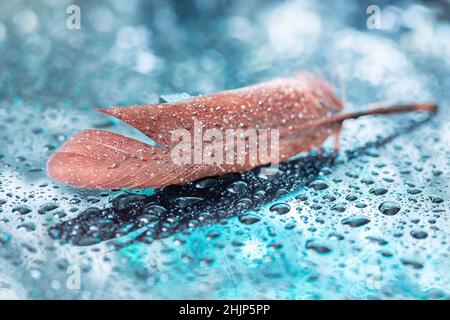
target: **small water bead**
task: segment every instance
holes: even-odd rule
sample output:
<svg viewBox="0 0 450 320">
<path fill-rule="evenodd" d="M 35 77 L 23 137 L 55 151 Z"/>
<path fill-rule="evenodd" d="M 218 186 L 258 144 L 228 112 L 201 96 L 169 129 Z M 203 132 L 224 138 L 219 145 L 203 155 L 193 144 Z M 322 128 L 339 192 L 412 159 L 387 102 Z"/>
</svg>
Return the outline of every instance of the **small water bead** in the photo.
<svg viewBox="0 0 450 320">
<path fill-rule="evenodd" d="M 344 198 L 348 201 L 354 201 L 358 199 L 358 197 L 354 195 L 349 195 Z"/>
<path fill-rule="evenodd" d="M 329 188 L 329 184 L 325 181 L 321 180 L 315 180 L 309 184 L 309 188 L 310 187 L 317 191 L 324 190 L 328 188 Z"/>
<path fill-rule="evenodd" d="M 374 182 L 372 179 L 368 178 L 365 178 L 361 180 L 361 182 L 367 185 L 371 185 L 375 183 Z"/>
<path fill-rule="evenodd" d="M 341 223 L 345 225 L 348 225 L 353 228 L 362 226 L 369 223 L 371 221 L 368 217 L 364 216 L 352 216 L 342 220 Z"/>
<path fill-rule="evenodd" d="M 406 191 L 410 194 L 414 195 L 418 194 L 422 192 L 423 191 L 417 188 L 412 188 L 410 189 L 409 189 Z"/>
<path fill-rule="evenodd" d="M 198 215 L 198 220 L 201 221 L 206 221 L 212 218 L 212 217 L 211 213 L 207 212 L 203 212 Z"/>
<path fill-rule="evenodd" d="M 266 194 L 267 193 L 263 190 L 260 190 L 256 191 L 253 195 L 253 196 L 256 200 L 260 200 L 264 199 L 264 198 Z"/>
<path fill-rule="evenodd" d="M 243 214 L 238 216 L 238 220 L 242 223 L 246 225 L 251 225 L 256 223 L 260 221 L 262 219 L 258 216 L 253 214 Z"/>
<path fill-rule="evenodd" d="M 120 166 L 120 162 L 115 162 L 113 163 L 106 168 L 110 169 L 115 169 L 119 167 Z"/>
<path fill-rule="evenodd" d="M 145 214 L 154 215 L 160 215 L 168 211 L 167 210 L 165 207 L 155 204 L 148 204 L 150 205 L 146 205 L 143 209 L 143 213 Z"/>
<path fill-rule="evenodd" d="M 360 186 L 356 185 L 357 184 L 352 184 L 348 186 L 350 187 L 348 188 L 356 190 L 360 190 Z"/>
<path fill-rule="evenodd" d="M 64 210 L 56 210 L 58 211 L 54 211 L 53 214 L 54 217 L 57 218 L 61 219 L 62 218 L 66 217 L 67 215 Z"/>
<path fill-rule="evenodd" d="M 341 204 L 334 204 L 331 208 L 331 210 L 339 212 L 344 212 L 346 210 L 346 206 Z"/>
<path fill-rule="evenodd" d="M 285 225 L 285 229 L 287 230 L 291 230 L 295 228 L 297 225 L 296 223 L 292 222 L 293 223 L 289 223 Z"/>
<path fill-rule="evenodd" d="M 269 210 L 279 215 L 283 215 L 287 213 L 291 210 L 291 208 L 288 204 L 284 203 L 279 203 L 272 205 Z"/>
<path fill-rule="evenodd" d="M 69 200 L 69 203 L 72 204 L 78 204 L 82 201 L 81 200 L 77 198 L 73 198 Z"/>
<path fill-rule="evenodd" d="M 325 200 L 329 200 L 327 201 L 334 202 L 336 199 L 336 197 L 332 195 L 327 195 L 322 198 Z"/>
<path fill-rule="evenodd" d="M 239 247 L 241 247 L 245 246 L 245 243 L 240 240 L 234 240 L 231 242 L 232 246 Z"/>
<path fill-rule="evenodd" d="M 238 201 L 237 205 L 239 209 L 243 209 L 250 208 L 252 206 L 252 202 L 251 199 L 247 198 L 243 198 Z"/>
<path fill-rule="evenodd" d="M 277 189 L 276 195 L 275 193 L 276 197 L 281 197 L 285 195 L 290 194 L 288 193 L 290 192 L 285 189 L 279 189 L 278 191 Z"/>
<path fill-rule="evenodd" d="M 237 182 L 233 182 L 227 189 L 229 192 L 234 193 L 245 193 L 247 190 L 248 184 L 243 181 L 235 181 Z"/>
<path fill-rule="evenodd" d="M 219 232 L 215 231 L 210 231 L 209 233 L 208 231 L 207 237 L 210 239 L 215 239 L 221 236 L 221 234 Z"/>
<path fill-rule="evenodd" d="M 387 250 L 380 250 L 379 252 L 383 257 L 388 258 L 392 257 L 393 255 L 393 253 L 391 251 Z"/>
<path fill-rule="evenodd" d="M 378 188 L 373 188 L 369 190 L 369 193 L 379 196 L 379 195 L 383 195 L 387 193 L 389 191 L 385 188 L 381 187 L 376 187 Z"/>
<path fill-rule="evenodd" d="M 409 181 L 405 181 L 405 184 L 411 188 L 415 188 L 416 186 L 413 182 Z"/>
<path fill-rule="evenodd" d="M 42 214 L 40 215 L 46 214 L 46 213 L 56 209 L 60 207 L 59 206 L 58 204 L 51 203 L 47 203 L 40 206 L 40 208 L 38 210 L 38 214 Z"/>
<path fill-rule="evenodd" d="M 388 241 L 387 241 L 382 238 L 374 236 L 368 236 L 365 238 L 372 242 L 380 245 L 383 246 L 388 244 Z"/>
<path fill-rule="evenodd" d="M 206 178 L 198 181 L 197 180 L 196 187 L 202 189 L 210 188 L 217 184 L 217 179 L 213 178 Z"/>
<path fill-rule="evenodd" d="M 430 199 L 432 202 L 433 203 L 438 204 L 443 202 L 444 201 L 441 197 L 433 195 L 430 198 Z"/>
<path fill-rule="evenodd" d="M 98 197 L 92 196 L 88 196 L 87 199 L 88 202 L 91 203 L 96 203 L 100 202 L 100 199 Z"/>
<path fill-rule="evenodd" d="M 344 239 L 344 236 L 342 234 L 335 232 L 333 232 L 329 234 L 329 239 L 334 240 L 340 241 Z"/>
<path fill-rule="evenodd" d="M 118 210 L 122 210 L 131 208 L 135 206 L 140 202 L 143 202 L 146 198 L 146 196 L 134 194 L 123 194 L 114 199 L 112 202 L 113 207 Z"/>
<path fill-rule="evenodd" d="M 18 227 L 18 229 L 22 229 L 22 228 L 29 232 L 32 231 L 34 231 L 36 228 L 36 224 L 32 222 L 27 222 L 20 224 Z"/>
<path fill-rule="evenodd" d="M 323 167 L 321 170 L 321 174 L 325 175 L 329 175 L 333 172 L 331 168 L 327 167 Z"/>
<path fill-rule="evenodd" d="M 271 243 L 269 246 L 271 249 L 278 250 L 283 247 L 283 245 L 279 243 Z"/>
<path fill-rule="evenodd" d="M 265 180 L 273 180 L 277 179 L 280 172 L 279 168 L 264 167 L 260 169 L 258 173 L 258 178 Z"/>
<path fill-rule="evenodd" d="M 197 197 L 179 197 L 175 199 L 175 201 L 176 205 L 180 208 L 185 208 L 191 205 L 203 200 L 203 198 Z"/>
<path fill-rule="evenodd" d="M 308 240 L 306 243 L 305 247 L 308 249 L 312 250 L 320 254 L 325 254 L 331 252 L 331 248 L 328 247 L 322 244 L 318 243 L 314 240 Z"/>
<path fill-rule="evenodd" d="M 364 153 L 365 155 L 373 157 L 379 157 L 380 155 L 379 151 L 377 149 L 373 148 L 369 148 L 364 151 Z"/>
<path fill-rule="evenodd" d="M 444 291 L 440 289 L 436 288 L 430 288 L 432 289 L 428 289 L 425 293 L 428 299 L 433 300 L 449 300 L 450 298 L 450 296 Z"/>
<path fill-rule="evenodd" d="M 101 242 L 101 240 L 100 238 L 87 236 L 88 237 L 84 237 L 81 239 L 80 240 L 78 244 L 81 246 L 89 246 L 97 244 Z"/>
<path fill-rule="evenodd" d="M 423 268 L 423 264 L 421 262 L 411 259 L 407 258 L 403 258 L 399 260 L 401 261 L 403 265 L 413 267 L 415 269 L 419 269 Z"/>
<path fill-rule="evenodd" d="M 358 175 L 353 172 L 347 172 L 344 174 L 350 178 L 354 178 L 353 179 L 359 178 L 359 175 Z"/>
<path fill-rule="evenodd" d="M 410 233 L 413 238 L 418 239 L 424 239 L 428 237 L 428 234 L 424 231 L 416 230 L 412 230 L 414 231 L 410 231 L 412 232 Z"/>
<path fill-rule="evenodd" d="M 5 244 L 11 241 L 12 237 L 9 233 L 1 232 L 0 233 L 0 244 Z"/>
<path fill-rule="evenodd" d="M 15 207 L 12 209 L 12 212 L 18 212 L 22 215 L 25 215 L 31 212 L 33 210 L 29 207 L 24 205 L 20 205 Z"/>
<path fill-rule="evenodd" d="M 300 194 L 302 195 L 299 195 L 295 197 L 297 200 L 304 201 L 308 200 L 308 196 L 306 195 Z"/>
<path fill-rule="evenodd" d="M 397 203 L 390 201 L 386 201 L 382 203 L 381 203 L 378 209 L 382 213 L 390 216 L 395 215 L 399 212 L 401 208 Z"/>
</svg>

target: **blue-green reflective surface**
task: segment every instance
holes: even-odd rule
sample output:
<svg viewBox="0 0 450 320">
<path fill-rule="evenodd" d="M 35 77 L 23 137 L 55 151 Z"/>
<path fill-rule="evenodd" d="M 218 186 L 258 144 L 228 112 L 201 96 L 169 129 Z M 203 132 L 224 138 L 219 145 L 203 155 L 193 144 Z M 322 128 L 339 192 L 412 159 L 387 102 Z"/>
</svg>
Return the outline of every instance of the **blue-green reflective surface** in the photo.
<svg viewBox="0 0 450 320">
<path fill-rule="evenodd" d="M 437 1 L 424 6 L 418 1 L 401 1 L 394 6 L 380 1 L 383 30 L 371 30 L 366 27 L 368 3 L 357 1 L 234 1 L 230 2 L 196 1 L 81 1 L 81 30 L 66 29 L 67 7 L 71 1 L 0 1 L 0 298 L 160 298 L 376 299 L 410 298 L 423 300 L 450 297 L 449 136 L 448 89 L 450 65 L 448 3 Z M 437 101 L 441 110 L 435 118 L 425 121 L 421 114 L 351 120 L 344 124 L 339 157 L 329 153 L 305 155 L 282 166 L 277 177 L 269 180 L 257 171 L 157 191 L 147 190 L 132 194 L 122 191 L 106 192 L 79 190 L 58 185 L 45 176 L 45 163 L 50 154 L 77 130 L 96 127 L 132 135 L 136 132 L 94 111 L 96 107 L 157 102 L 159 95 L 181 92 L 206 93 L 242 86 L 276 76 L 290 74 L 301 68 L 324 75 L 346 92 L 347 109 L 362 109 L 374 101 L 387 100 L 394 102 Z"/>
</svg>

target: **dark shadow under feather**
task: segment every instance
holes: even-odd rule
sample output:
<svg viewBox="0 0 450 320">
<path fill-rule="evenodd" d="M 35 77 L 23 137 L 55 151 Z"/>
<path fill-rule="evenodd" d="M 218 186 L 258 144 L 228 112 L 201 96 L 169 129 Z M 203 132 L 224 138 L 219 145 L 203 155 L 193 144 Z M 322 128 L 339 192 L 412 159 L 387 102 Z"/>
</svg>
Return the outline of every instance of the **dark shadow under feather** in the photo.
<svg viewBox="0 0 450 320">
<path fill-rule="evenodd" d="M 120 244 L 115 243 L 116 249 L 134 242 L 144 242 L 148 243 L 182 232 L 189 232 L 192 228 L 219 223 L 242 213 L 253 211 L 285 194 L 298 190 L 314 180 L 324 167 L 338 166 L 335 153 L 327 153 L 320 157 L 310 155 L 281 164 L 279 174 L 271 180 L 261 179 L 258 175 L 258 169 L 238 174 L 232 174 L 204 179 L 181 186 L 170 186 L 156 191 L 155 195 L 145 196 L 128 193 L 122 194 L 111 201 L 111 205 L 103 209 L 90 208 L 81 213 L 78 217 L 55 225 L 49 228 L 49 234 L 53 239 L 79 246 L 94 244 L 138 232 Z M 393 134 L 367 143 L 352 150 L 345 151 L 346 162 L 356 158 L 365 153 L 368 149 L 381 147 L 400 135 L 410 132 L 429 120 L 430 116 L 423 120 L 411 122 L 395 130 Z M 258 197 L 254 196 L 258 190 L 263 190 L 265 195 Z M 228 191 L 235 183 L 236 192 Z M 206 184 L 206 188 L 198 188 L 202 183 Z M 247 198 L 252 201 L 242 201 Z"/>
</svg>

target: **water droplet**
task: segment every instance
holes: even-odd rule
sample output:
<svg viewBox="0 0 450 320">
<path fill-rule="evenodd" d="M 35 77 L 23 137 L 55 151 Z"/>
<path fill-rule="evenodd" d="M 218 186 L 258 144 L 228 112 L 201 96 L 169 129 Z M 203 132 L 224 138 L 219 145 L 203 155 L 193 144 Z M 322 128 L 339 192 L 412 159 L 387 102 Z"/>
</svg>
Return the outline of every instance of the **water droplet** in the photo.
<svg viewBox="0 0 450 320">
<path fill-rule="evenodd" d="M 160 205 L 154 204 L 148 204 L 150 205 L 146 205 L 143 209 L 143 213 L 146 214 L 155 215 L 159 215 L 164 213 L 168 210 L 164 207 Z"/>
<path fill-rule="evenodd" d="M 231 242 L 232 246 L 239 247 L 241 247 L 245 245 L 245 243 L 239 240 L 234 240 Z"/>
<path fill-rule="evenodd" d="M 329 188 L 329 184 L 325 181 L 321 180 L 315 180 L 309 184 L 309 188 L 310 187 L 317 191 L 323 190 Z"/>
<path fill-rule="evenodd" d="M 262 219 L 258 216 L 253 214 L 243 214 L 238 216 L 239 221 L 244 224 L 249 225 L 259 222 Z"/>
<path fill-rule="evenodd" d="M 241 209 L 243 209 L 250 208 L 252 204 L 252 203 L 251 199 L 247 198 L 244 198 L 240 199 L 237 203 L 237 207 Z"/>
<path fill-rule="evenodd" d="M 370 222 L 370 220 L 368 217 L 364 216 L 352 216 L 342 220 L 342 224 L 347 225 L 348 225 L 353 228 L 362 226 Z"/>
<path fill-rule="evenodd" d="M 303 194 L 299 194 L 301 195 L 298 195 L 295 197 L 297 200 L 304 201 L 308 200 L 308 196 Z"/>
<path fill-rule="evenodd" d="M 418 194 L 422 192 L 423 191 L 417 188 L 412 188 L 407 190 L 408 193 L 413 195 Z"/>
<path fill-rule="evenodd" d="M 20 205 L 18 206 L 13 208 L 12 211 L 13 212 L 18 212 L 22 215 L 24 215 L 29 213 L 33 210 L 29 207 L 24 205 Z"/>
<path fill-rule="evenodd" d="M 0 232 L 0 244 L 5 244 L 9 242 L 12 238 L 12 236 L 10 234 L 2 232 Z"/>
<path fill-rule="evenodd" d="M 82 201 L 81 200 L 76 198 L 71 198 L 73 199 L 70 199 L 69 203 L 72 204 L 78 204 Z"/>
<path fill-rule="evenodd" d="M 92 196 L 88 196 L 87 199 L 88 202 L 91 203 L 96 203 L 100 202 L 100 199 L 98 197 Z"/>
<path fill-rule="evenodd" d="M 384 214 L 390 216 L 395 215 L 399 212 L 401 208 L 397 203 L 391 201 L 387 201 L 382 203 L 381 203 L 379 207 L 379 211 Z"/>
<path fill-rule="evenodd" d="M 235 181 L 237 182 L 233 182 L 227 189 L 229 192 L 234 193 L 245 193 L 247 190 L 247 183 L 246 183 L 243 181 Z"/>
<path fill-rule="evenodd" d="M 432 195 L 430 198 L 430 201 L 431 199 L 432 203 L 436 203 L 436 204 L 444 202 L 443 201 L 443 199 L 442 198 L 438 196 Z"/>
<path fill-rule="evenodd" d="M 197 188 L 204 189 L 213 187 L 218 182 L 217 179 L 213 178 L 208 178 L 204 179 L 197 181 L 196 186 Z"/>
<path fill-rule="evenodd" d="M 412 232 L 410 233 L 413 238 L 418 239 L 424 239 L 428 237 L 428 234 L 424 231 L 416 230 L 412 230 L 414 231 L 410 231 Z"/>
<path fill-rule="evenodd" d="M 22 228 L 26 230 L 27 231 L 34 231 L 36 229 L 36 225 L 34 223 L 30 222 L 26 222 L 21 224 L 18 226 L 18 229 L 21 229 Z"/>
<path fill-rule="evenodd" d="M 336 204 L 332 206 L 331 209 L 332 210 L 339 212 L 343 212 L 347 209 L 346 208 L 344 205 L 340 204 Z"/>
<path fill-rule="evenodd" d="M 272 205 L 269 210 L 278 214 L 281 215 L 285 214 L 289 212 L 291 208 L 288 204 L 284 203 L 279 203 Z"/>
<path fill-rule="evenodd" d="M 175 198 L 176 205 L 181 208 L 185 208 L 193 204 L 203 200 L 203 198 L 197 197 L 180 197 L 176 199 Z"/>
<path fill-rule="evenodd" d="M 128 209 L 133 207 L 137 205 L 139 202 L 143 202 L 146 198 L 146 196 L 134 194 L 124 194 L 119 196 L 112 201 L 113 207 L 118 210 Z"/>
<path fill-rule="evenodd" d="M 406 266 L 410 266 L 414 268 L 415 269 L 419 269 L 423 268 L 423 264 L 415 260 L 406 258 L 402 258 L 401 260 L 402 264 Z"/>
<path fill-rule="evenodd" d="M 373 183 L 375 182 L 371 179 L 369 178 L 365 178 L 361 180 L 361 182 L 367 185 L 375 184 Z"/>
<path fill-rule="evenodd" d="M 344 236 L 341 234 L 336 232 L 332 232 L 331 234 L 330 232 L 329 239 L 333 240 L 337 240 L 339 241 L 344 239 Z"/>
<path fill-rule="evenodd" d="M 380 245 L 383 246 L 388 244 L 388 241 L 387 241 L 382 238 L 374 236 L 368 236 L 365 238 L 372 242 Z"/>
<path fill-rule="evenodd" d="M 308 249 L 310 249 L 320 254 L 325 254 L 331 252 L 331 248 L 316 242 L 315 240 L 308 240 L 306 243 L 305 247 Z"/>
<path fill-rule="evenodd" d="M 383 195 L 387 193 L 389 191 L 385 188 L 381 187 L 376 187 L 378 188 L 373 188 L 369 190 L 370 193 L 376 195 Z"/>
<path fill-rule="evenodd" d="M 286 189 L 280 189 L 276 191 L 276 194 L 275 192 L 276 197 L 281 197 L 285 195 L 289 194 L 289 190 L 288 192 Z"/>
<path fill-rule="evenodd" d="M 55 209 L 59 207 L 59 205 L 52 203 L 47 203 L 45 204 L 44 204 L 38 209 L 38 213 L 42 215 Z"/>
</svg>

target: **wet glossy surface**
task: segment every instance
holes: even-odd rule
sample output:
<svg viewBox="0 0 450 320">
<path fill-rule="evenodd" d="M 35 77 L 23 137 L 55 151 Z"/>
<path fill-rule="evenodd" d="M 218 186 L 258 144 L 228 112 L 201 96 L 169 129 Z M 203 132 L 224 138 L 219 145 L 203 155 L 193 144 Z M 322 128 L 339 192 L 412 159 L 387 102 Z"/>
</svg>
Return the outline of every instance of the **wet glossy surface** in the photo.
<svg viewBox="0 0 450 320">
<path fill-rule="evenodd" d="M 282 2 L 234 2 L 223 8 L 206 0 L 173 5 L 160 2 L 121 1 L 82 3 L 81 30 L 66 30 L 66 5 L 48 0 L 26 5 L 16 1 L 1 3 L 0 20 L 0 298 L 269 298 L 304 299 L 367 298 L 448 298 L 450 293 L 449 144 L 449 93 L 450 51 L 448 45 L 449 24 L 444 9 L 435 11 L 408 0 L 397 7 L 385 6 L 383 14 L 386 31 L 366 29 L 366 6 L 355 1 L 322 3 L 295 1 Z M 282 166 L 276 178 L 266 176 L 257 170 L 240 175 L 210 178 L 187 185 L 131 194 L 124 191 L 85 191 L 58 185 L 46 177 L 45 164 L 50 154 L 75 132 L 87 128 L 101 128 L 137 137 L 136 132 L 95 111 L 95 107 L 157 102 L 159 94 L 179 92 L 204 93 L 242 86 L 268 78 L 291 73 L 300 68 L 325 74 L 338 85 L 337 74 L 343 75 L 348 109 L 360 109 L 377 100 L 408 101 L 437 101 L 441 108 L 438 116 L 425 122 L 422 115 L 373 117 L 345 122 L 339 156 L 330 153 L 305 155 Z"/>
</svg>

